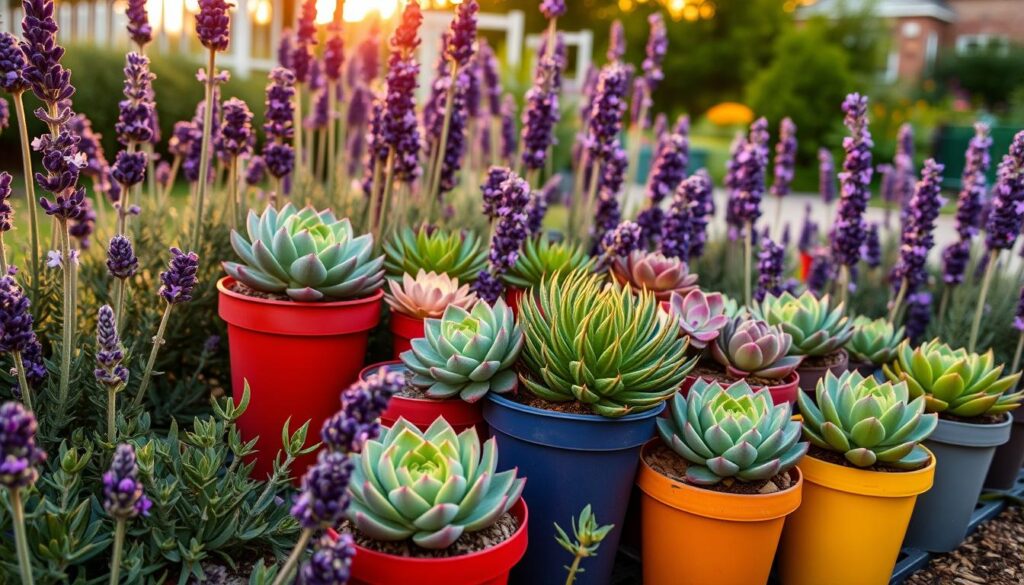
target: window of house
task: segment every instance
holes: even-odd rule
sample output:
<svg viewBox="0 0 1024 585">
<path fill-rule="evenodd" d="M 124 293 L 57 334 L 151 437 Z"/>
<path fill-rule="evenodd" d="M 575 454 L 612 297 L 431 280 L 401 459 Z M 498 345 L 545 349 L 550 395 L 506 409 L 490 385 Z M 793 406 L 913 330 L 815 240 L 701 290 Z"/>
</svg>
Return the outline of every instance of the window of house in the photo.
<svg viewBox="0 0 1024 585">
<path fill-rule="evenodd" d="M 980 50 L 990 49 L 995 49 L 1001 54 L 1008 52 L 1010 44 L 1008 38 L 1002 35 L 984 33 L 979 34 L 966 34 L 958 36 L 956 40 L 956 48 L 957 52 L 962 54 Z"/>
</svg>

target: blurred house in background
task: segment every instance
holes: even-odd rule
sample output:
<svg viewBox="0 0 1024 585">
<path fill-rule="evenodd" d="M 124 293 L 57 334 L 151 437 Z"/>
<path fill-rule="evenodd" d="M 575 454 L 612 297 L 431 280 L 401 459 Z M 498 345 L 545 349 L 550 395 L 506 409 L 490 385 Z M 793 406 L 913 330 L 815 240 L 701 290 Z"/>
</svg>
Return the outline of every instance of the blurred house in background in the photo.
<svg viewBox="0 0 1024 585">
<path fill-rule="evenodd" d="M 1012 44 L 1024 44 L 1024 0 L 818 0 L 797 11 L 797 20 L 805 20 L 816 16 L 835 17 L 855 11 L 869 10 L 890 23 L 891 47 L 885 72 L 886 81 L 913 83 L 918 81 L 932 70 L 940 51 L 951 50 L 966 52 L 980 48 L 1000 47 L 1007 51 Z"/>
</svg>

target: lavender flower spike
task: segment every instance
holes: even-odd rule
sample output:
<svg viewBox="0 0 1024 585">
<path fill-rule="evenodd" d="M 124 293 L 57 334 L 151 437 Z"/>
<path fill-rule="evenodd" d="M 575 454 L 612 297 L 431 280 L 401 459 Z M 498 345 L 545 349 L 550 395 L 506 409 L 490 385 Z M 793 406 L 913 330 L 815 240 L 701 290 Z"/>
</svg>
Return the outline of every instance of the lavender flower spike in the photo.
<svg viewBox="0 0 1024 585">
<path fill-rule="evenodd" d="M 404 375 L 382 367 L 366 379 L 357 382 L 341 393 L 342 409 L 324 423 L 321 432 L 321 438 L 327 449 L 344 453 L 359 453 L 366 441 L 377 438 L 380 433 L 380 416 L 386 409 L 391 398 L 405 386 L 406 381 Z"/>
<path fill-rule="evenodd" d="M 265 121 L 263 127 L 267 139 L 263 148 L 263 158 L 271 175 L 277 179 L 281 179 L 291 174 L 294 168 L 295 160 L 294 150 L 290 143 L 293 136 L 294 109 L 293 105 L 295 77 L 291 71 L 278 67 L 269 74 L 270 81 L 266 90 L 266 104 Z"/>
<path fill-rule="evenodd" d="M 566 4 L 565 0 L 541 0 L 540 10 L 546 19 L 551 20 L 561 17 L 566 11 Z"/>
<path fill-rule="evenodd" d="M 626 106 L 626 96 L 628 85 L 628 77 L 626 69 L 621 63 L 614 62 L 602 68 L 589 117 L 589 125 L 585 143 L 589 153 L 589 166 L 598 166 L 608 162 L 614 156 L 617 146 L 618 138 L 622 132 L 623 116 Z M 591 182 L 595 181 L 597 177 L 592 177 Z"/>
<path fill-rule="evenodd" d="M 218 145 L 217 150 L 231 157 L 236 158 L 251 152 L 255 139 L 252 126 L 253 114 L 244 101 L 237 98 L 231 98 L 224 102 L 222 107 L 223 122 L 217 139 Z"/>
<path fill-rule="evenodd" d="M 648 206 L 638 215 L 636 222 L 642 227 L 644 243 L 657 243 L 662 231 L 663 212 L 661 204 L 665 197 L 675 192 L 679 185 L 686 176 L 689 157 L 689 144 L 685 135 L 673 133 L 664 140 L 660 151 L 652 168 L 647 187 Z"/>
<path fill-rule="evenodd" d="M 566 66 L 557 49 L 550 55 L 543 51 L 535 73 L 533 85 L 527 92 L 525 96 L 526 105 L 522 114 L 522 150 L 521 157 L 524 168 L 531 170 L 541 170 L 546 163 L 548 151 L 555 140 L 554 131 L 560 118 L 559 95 L 562 69 Z"/>
<path fill-rule="evenodd" d="M 421 170 L 419 155 L 421 146 L 415 99 L 420 68 L 415 52 L 420 43 L 418 32 L 423 18 L 418 1 L 412 0 L 407 3 L 400 23 L 391 40 L 391 51 L 387 76 L 387 91 L 381 131 L 383 140 L 392 153 L 394 178 L 402 183 L 410 184 L 419 177 Z"/>
<path fill-rule="evenodd" d="M 496 205 L 497 218 L 494 227 L 488 259 L 490 268 L 479 273 L 474 289 L 481 298 L 490 303 L 494 303 L 504 290 L 504 286 L 498 278 L 516 263 L 521 245 L 529 234 L 529 215 L 528 208 L 531 198 L 531 193 L 528 182 L 508 170 L 508 177 L 501 186 L 501 199 Z"/>
<path fill-rule="evenodd" d="M 107 262 L 108 272 L 115 278 L 123 280 L 134 276 L 138 270 L 139 264 L 131 243 L 129 239 L 123 235 L 115 235 L 110 241 L 108 249 Z"/>
<path fill-rule="evenodd" d="M 355 555 L 355 546 L 351 535 L 347 533 L 342 533 L 335 538 L 327 535 L 322 536 L 315 545 L 313 554 L 302 568 L 300 582 L 304 585 L 343 585 L 348 582 L 350 577 L 352 560 Z"/>
<path fill-rule="evenodd" d="M 818 152 L 819 168 L 819 193 L 823 201 L 827 205 L 831 205 L 836 196 L 836 180 L 834 159 L 832 154 L 827 148 L 820 148 Z"/>
<path fill-rule="evenodd" d="M 149 22 L 148 13 L 146 7 L 146 0 L 128 0 L 125 14 L 128 20 L 127 28 L 129 35 L 141 50 L 152 41 L 152 28 Z"/>
<path fill-rule="evenodd" d="M 38 478 L 37 466 L 45 461 L 46 455 L 36 444 L 37 422 L 34 415 L 17 402 L 7 402 L 0 405 L 0 485 L 12 490 L 32 486 Z"/>
<path fill-rule="evenodd" d="M 780 125 L 780 133 L 778 142 L 775 149 L 774 168 L 774 179 L 771 189 L 773 195 L 780 198 L 790 194 L 795 169 L 797 149 L 797 127 L 789 117 L 783 119 Z"/>
<path fill-rule="evenodd" d="M 693 200 L 696 183 L 699 179 L 692 181 L 688 179 L 680 184 L 675 192 L 669 209 L 664 219 L 660 241 L 660 250 L 663 255 L 669 258 L 675 257 L 684 262 L 688 261 L 692 244 L 694 217 L 694 209 L 697 205 Z"/>
<path fill-rule="evenodd" d="M 969 240 L 979 231 L 983 201 L 987 193 L 986 176 L 991 163 L 990 150 L 992 143 L 989 127 L 982 123 L 976 123 L 975 128 L 975 135 L 971 140 L 965 155 L 965 164 L 963 172 L 956 214 L 957 230 L 961 240 Z"/>
<path fill-rule="evenodd" d="M 855 92 L 847 96 L 842 106 L 845 116 L 844 123 L 852 134 L 844 139 L 844 148 L 846 155 L 843 165 L 843 171 L 839 176 L 841 184 L 841 193 L 836 216 L 833 226 L 831 251 L 834 262 L 842 267 L 841 278 L 840 300 L 845 301 L 851 270 L 860 259 L 860 250 L 866 235 L 866 225 L 864 216 L 870 196 L 870 187 L 873 170 L 871 149 L 874 145 L 869 131 L 867 113 L 868 99 Z"/>
<path fill-rule="evenodd" d="M 782 291 L 782 275 L 784 268 L 784 262 L 785 252 L 784 248 L 767 237 L 763 237 L 760 241 L 761 249 L 759 253 L 758 272 L 758 283 L 754 298 L 760 303 L 768 294 L 779 295 Z"/>
<path fill-rule="evenodd" d="M 634 251 L 640 249 L 641 237 L 641 229 L 635 222 L 625 221 L 619 224 L 615 229 L 605 234 L 602 243 L 603 254 L 600 264 L 602 266 L 607 266 L 610 261 L 617 257 L 626 257 Z"/>
<path fill-rule="evenodd" d="M 446 58 L 452 62 L 459 68 L 464 67 L 473 56 L 477 33 L 477 13 L 479 9 L 478 0 L 466 0 L 458 5 L 455 16 L 450 27 L 450 33 L 445 51 Z"/>
<path fill-rule="evenodd" d="M 626 44 L 624 28 L 620 20 L 615 20 L 610 24 L 608 46 L 606 56 L 608 62 L 612 62 L 621 61 L 625 54 L 626 50 Z"/>
<path fill-rule="evenodd" d="M 934 229 L 943 201 L 941 197 L 941 183 L 944 166 L 929 158 L 922 171 L 922 177 L 908 206 L 908 213 L 901 239 L 900 256 L 890 275 L 891 282 L 898 292 L 889 317 L 894 320 L 904 295 L 914 294 L 927 280 L 926 259 L 934 243 Z"/>
<path fill-rule="evenodd" d="M 15 36 L 7 32 L 2 32 L 0 36 L 0 88 L 13 95 L 21 94 L 29 88 L 29 84 L 23 75 L 27 65 L 25 56 Z"/>
<path fill-rule="evenodd" d="M 134 448 L 129 444 L 119 444 L 116 449 L 110 468 L 103 476 L 104 492 L 104 508 L 111 517 L 120 521 L 132 519 L 142 516 L 148 516 L 152 503 L 144 492 L 144 487 L 140 478 Z"/>
<path fill-rule="evenodd" d="M 94 375 L 98 383 L 116 392 L 121 389 L 128 380 L 129 372 L 122 362 L 125 356 L 125 351 L 117 332 L 114 313 L 113 309 L 108 305 L 102 305 L 98 314 L 96 339 L 97 343 L 96 359 L 97 367 L 94 371 Z"/>
<path fill-rule="evenodd" d="M 659 84 L 664 78 L 664 73 L 661 67 L 668 50 L 668 40 L 667 29 L 660 12 L 654 12 L 648 18 L 650 31 L 646 49 L 646 56 L 642 64 L 648 95 L 654 92 Z"/>
<path fill-rule="evenodd" d="M 195 27 L 196 33 L 202 45 L 211 51 L 222 52 L 227 50 L 230 37 L 230 20 L 229 9 L 231 5 L 225 0 L 199 0 L 199 12 L 196 17 L 196 23 Z"/>
</svg>

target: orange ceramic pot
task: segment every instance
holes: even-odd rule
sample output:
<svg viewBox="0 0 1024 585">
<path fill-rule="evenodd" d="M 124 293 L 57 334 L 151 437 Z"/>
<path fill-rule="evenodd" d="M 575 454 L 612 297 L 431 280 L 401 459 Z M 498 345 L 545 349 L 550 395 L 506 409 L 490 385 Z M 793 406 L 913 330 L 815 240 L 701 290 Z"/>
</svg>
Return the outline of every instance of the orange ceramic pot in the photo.
<svg viewBox="0 0 1024 585">
<path fill-rule="evenodd" d="M 669 585 L 754 585 L 767 582 L 785 518 L 800 506 L 803 482 L 799 468 L 792 469 L 797 484 L 785 491 L 764 495 L 748 495 L 721 493 L 678 482 L 656 472 L 642 460 L 637 482 L 642 494 L 641 512 L 643 581 L 648 584 Z M 645 444 L 645 453 L 660 438 Z"/>
<path fill-rule="evenodd" d="M 783 585 L 883 585 L 889 583 L 918 495 L 929 490 L 933 482 L 936 460 L 933 454 L 930 464 L 922 469 L 903 473 L 870 471 L 837 465 L 807 456 L 801 460 L 800 466 L 805 478 L 803 501 L 800 507 L 787 521 L 783 534 L 778 562 L 779 576 Z"/>
</svg>

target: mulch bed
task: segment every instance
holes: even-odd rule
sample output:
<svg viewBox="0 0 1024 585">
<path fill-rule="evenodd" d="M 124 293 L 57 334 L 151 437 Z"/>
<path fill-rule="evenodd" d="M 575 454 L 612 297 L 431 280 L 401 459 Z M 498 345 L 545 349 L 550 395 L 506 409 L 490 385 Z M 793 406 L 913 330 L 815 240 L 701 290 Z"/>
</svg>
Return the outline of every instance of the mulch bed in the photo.
<svg viewBox="0 0 1024 585">
<path fill-rule="evenodd" d="M 673 451 L 664 445 L 657 443 L 646 448 L 643 455 L 644 461 L 655 471 L 662 475 L 681 483 L 685 483 L 699 489 L 734 494 L 767 494 L 774 493 L 787 489 L 793 485 L 793 479 L 788 472 L 777 475 L 767 480 L 747 482 L 735 481 L 731 479 L 726 479 L 717 484 L 706 486 L 692 484 L 686 481 L 687 462 Z"/>
<path fill-rule="evenodd" d="M 1005 510 L 997 517 L 983 524 L 956 551 L 933 558 L 927 567 L 913 574 L 905 581 L 905 585 L 1021 585 L 1024 581 L 1024 512 L 1018 505 Z"/>
<path fill-rule="evenodd" d="M 867 468 L 862 468 L 854 465 L 847 460 L 843 454 L 827 450 L 811 445 L 807 455 L 816 459 L 841 466 L 868 471 L 873 471 L 891 473 L 903 473 L 913 471 L 913 469 L 905 469 L 892 466 L 882 463 L 877 463 Z M 927 463 L 922 467 L 928 466 Z"/>
</svg>

